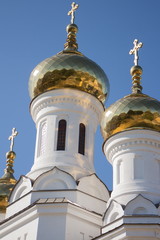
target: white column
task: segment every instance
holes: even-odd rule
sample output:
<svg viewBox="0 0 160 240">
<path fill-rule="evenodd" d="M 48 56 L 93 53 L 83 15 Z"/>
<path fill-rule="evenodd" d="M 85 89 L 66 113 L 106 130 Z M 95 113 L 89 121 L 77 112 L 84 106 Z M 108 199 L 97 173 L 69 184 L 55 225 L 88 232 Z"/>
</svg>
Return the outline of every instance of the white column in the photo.
<svg viewBox="0 0 160 240">
<path fill-rule="evenodd" d="M 111 198 L 117 200 L 120 204 L 125 204 L 139 194 L 141 194 L 155 203 L 159 203 L 160 195 L 160 133 L 155 131 L 147 130 L 141 129 L 143 130 L 131 130 L 122 132 L 114 135 L 108 139 L 104 145 L 104 151 L 108 160 L 113 166 L 113 181 L 114 183 Z"/>
<path fill-rule="evenodd" d="M 81 176 L 85 176 L 94 172 L 93 156 L 94 142 L 94 138 L 96 130 L 101 118 L 101 116 L 104 110 L 103 105 L 93 96 L 87 93 L 73 89 L 58 89 L 60 90 L 55 90 L 44 93 L 34 99 L 31 104 L 31 114 L 36 125 L 37 129 L 37 133 L 34 164 L 31 170 L 28 174 L 28 177 L 35 178 L 42 173 L 56 166 L 57 167 L 72 174 L 73 177 L 77 179 Z M 58 123 L 60 119 L 65 119 L 67 123 L 66 136 L 66 146 L 64 151 L 57 151 L 56 147 L 57 145 Z M 80 122 L 84 124 L 86 128 L 85 149 L 85 155 L 80 154 L 78 153 L 79 131 L 79 126 Z"/>
</svg>

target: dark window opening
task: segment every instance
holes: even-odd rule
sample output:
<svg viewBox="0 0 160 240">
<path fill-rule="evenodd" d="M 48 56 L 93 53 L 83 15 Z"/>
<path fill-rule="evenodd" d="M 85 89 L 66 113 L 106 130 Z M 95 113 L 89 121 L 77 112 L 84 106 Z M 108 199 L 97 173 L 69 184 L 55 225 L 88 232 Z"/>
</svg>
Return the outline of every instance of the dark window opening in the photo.
<svg viewBox="0 0 160 240">
<path fill-rule="evenodd" d="M 81 155 L 85 155 L 85 125 L 82 123 L 80 123 L 79 128 L 79 142 L 78 153 L 83 154 Z"/>
<path fill-rule="evenodd" d="M 59 121 L 58 127 L 58 131 L 57 144 L 57 150 L 65 150 L 65 146 L 66 134 L 66 120 L 63 119 Z"/>
</svg>

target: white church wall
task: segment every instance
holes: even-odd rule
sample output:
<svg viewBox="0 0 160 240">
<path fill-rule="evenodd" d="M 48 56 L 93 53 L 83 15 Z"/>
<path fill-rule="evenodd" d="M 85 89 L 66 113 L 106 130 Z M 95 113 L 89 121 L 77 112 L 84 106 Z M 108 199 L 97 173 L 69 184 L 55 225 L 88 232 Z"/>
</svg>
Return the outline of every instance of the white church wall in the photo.
<svg viewBox="0 0 160 240">
<path fill-rule="evenodd" d="M 4 224 L 0 226 L 0 239 L 7 240 L 11 239 L 14 240 L 26 240 L 37 239 L 38 220 L 37 216 L 37 210 L 34 208 L 30 209 L 27 210 L 29 211 L 23 212 L 19 215 L 15 216 L 15 217 L 10 219 L 10 220 L 5 222 Z"/>
<path fill-rule="evenodd" d="M 84 240 L 94 237 L 100 233 L 100 228 L 102 225 L 102 219 L 101 215 L 94 213 L 80 207 L 80 206 L 71 203 L 64 199 L 59 198 L 55 201 L 52 199 L 42 199 L 38 201 L 35 205 L 16 215 L 12 218 L 8 219 L 0 228 L 0 237 L 5 240 L 11 239 L 14 240 L 20 240 L 24 238 L 26 240 L 50 240 L 55 239 L 59 240 L 64 239 L 69 240 L 74 239 L 81 240 L 84 234 Z"/>
</svg>

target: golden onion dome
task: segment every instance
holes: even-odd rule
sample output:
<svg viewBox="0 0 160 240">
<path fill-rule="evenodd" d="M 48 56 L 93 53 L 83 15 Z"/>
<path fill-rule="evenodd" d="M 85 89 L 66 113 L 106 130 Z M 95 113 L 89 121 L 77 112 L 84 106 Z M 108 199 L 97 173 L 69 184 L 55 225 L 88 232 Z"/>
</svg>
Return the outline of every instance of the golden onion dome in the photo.
<svg viewBox="0 0 160 240">
<path fill-rule="evenodd" d="M 72 21 L 67 27 L 68 35 L 64 50 L 56 55 L 46 59 L 37 65 L 32 72 L 30 76 L 29 83 L 29 91 L 31 99 L 32 99 L 41 94 L 51 90 L 56 89 L 71 88 L 80 90 L 92 94 L 103 103 L 108 95 L 109 89 L 109 83 L 108 79 L 106 75 L 100 66 L 88 58 L 78 51 L 78 45 L 76 42 L 76 35 L 78 28 L 76 24 Z"/>
<path fill-rule="evenodd" d="M 142 129 L 147 129 L 151 130 L 160 131 L 160 101 L 157 100 L 146 95 L 141 93 L 136 93 L 138 94 L 131 93 L 133 94 L 128 95 L 114 103 L 110 107 L 105 110 L 104 115 L 102 119 L 101 126 L 102 134 L 105 140 L 109 137 L 116 133 L 126 130 L 137 129 L 137 128 Z"/>
<path fill-rule="evenodd" d="M 108 95 L 109 89 L 109 85 L 107 77 L 103 70 L 94 62 L 88 58 L 83 55 L 81 55 L 74 53 L 69 53 L 63 52 L 52 57 L 45 60 L 36 66 L 36 68 L 32 71 L 29 82 L 29 90 L 31 99 L 43 93 L 53 89 L 70 88 L 77 89 L 91 94 L 97 98 L 103 103 Z"/>
</svg>

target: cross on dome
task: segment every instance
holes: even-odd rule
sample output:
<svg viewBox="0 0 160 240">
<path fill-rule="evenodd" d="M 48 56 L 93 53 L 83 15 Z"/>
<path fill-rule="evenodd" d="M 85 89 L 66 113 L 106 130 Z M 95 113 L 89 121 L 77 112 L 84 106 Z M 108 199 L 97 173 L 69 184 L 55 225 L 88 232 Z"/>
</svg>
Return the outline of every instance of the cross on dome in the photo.
<svg viewBox="0 0 160 240">
<path fill-rule="evenodd" d="M 16 128 L 13 128 L 12 131 L 11 137 L 10 135 L 8 139 L 9 140 L 11 141 L 10 146 L 10 151 L 13 151 L 14 142 L 14 138 L 18 135 L 18 131 L 17 133 Z"/>
<path fill-rule="evenodd" d="M 68 13 L 68 15 L 71 15 L 71 24 L 74 24 L 75 15 L 75 11 L 78 9 L 79 5 L 74 2 L 71 4 L 72 9 L 71 7 L 71 9 Z"/>
<path fill-rule="evenodd" d="M 129 53 L 131 55 L 135 54 L 134 55 L 134 62 L 135 66 L 138 66 L 138 60 L 139 58 L 138 53 L 139 49 L 143 46 L 143 43 L 141 42 L 138 43 L 138 41 L 136 38 L 133 43 L 134 45 L 133 49 L 130 50 Z"/>
</svg>

